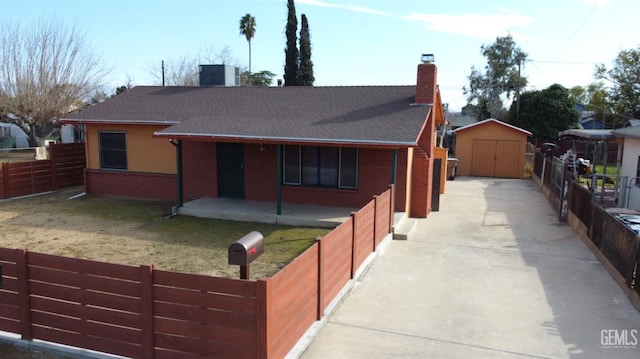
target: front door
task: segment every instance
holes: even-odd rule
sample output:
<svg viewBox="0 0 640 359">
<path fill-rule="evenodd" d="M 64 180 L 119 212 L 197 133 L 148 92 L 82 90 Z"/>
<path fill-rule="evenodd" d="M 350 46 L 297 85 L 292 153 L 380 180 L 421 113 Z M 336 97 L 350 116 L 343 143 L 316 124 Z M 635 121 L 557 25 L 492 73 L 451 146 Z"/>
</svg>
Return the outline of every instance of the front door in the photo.
<svg viewBox="0 0 640 359">
<path fill-rule="evenodd" d="M 244 177 L 244 147 L 242 143 L 218 143 L 217 147 L 218 171 L 218 197 L 244 199 L 245 192 L 244 191 L 245 184 Z"/>
</svg>

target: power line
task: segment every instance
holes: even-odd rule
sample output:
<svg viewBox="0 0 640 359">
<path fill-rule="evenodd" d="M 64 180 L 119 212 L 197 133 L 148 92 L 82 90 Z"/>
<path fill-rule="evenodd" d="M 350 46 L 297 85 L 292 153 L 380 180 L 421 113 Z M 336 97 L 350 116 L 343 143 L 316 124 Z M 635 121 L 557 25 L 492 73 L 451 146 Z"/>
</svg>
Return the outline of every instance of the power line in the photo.
<svg viewBox="0 0 640 359">
<path fill-rule="evenodd" d="M 596 65 L 599 63 L 587 62 L 578 62 L 560 61 L 540 60 L 527 60 L 528 62 L 543 63 L 554 64 L 573 65 Z"/>
</svg>

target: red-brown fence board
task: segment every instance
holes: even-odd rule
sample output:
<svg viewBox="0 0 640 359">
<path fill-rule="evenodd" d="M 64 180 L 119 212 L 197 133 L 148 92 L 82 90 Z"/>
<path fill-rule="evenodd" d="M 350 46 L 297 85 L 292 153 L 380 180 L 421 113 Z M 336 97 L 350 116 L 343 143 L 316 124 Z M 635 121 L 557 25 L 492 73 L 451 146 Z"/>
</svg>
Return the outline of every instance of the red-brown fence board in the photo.
<svg viewBox="0 0 640 359">
<path fill-rule="evenodd" d="M 3 266 L 3 286 L 0 290 L 0 330 L 21 334 L 27 340 L 38 339 L 135 358 L 190 358 L 194 357 L 247 358 L 284 357 L 314 322 L 322 316 L 326 307 L 338 294 L 351 277 L 352 268 L 357 269 L 373 249 L 374 225 L 385 228 L 384 221 L 373 216 L 391 218 L 390 205 L 386 206 L 388 190 L 325 237 L 319 240 L 272 278 L 256 281 L 221 278 L 156 270 L 151 266 L 136 267 L 63 257 L 20 250 L 0 248 L 0 262 Z M 354 244 L 358 253 L 352 256 Z M 377 235 L 387 235 L 376 230 Z"/>
<path fill-rule="evenodd" d="M 8 183 L 7 197 L 16 197 L 41 192 L 51 191 L 53 189 L 50 170 L 51 166 L 50 160 L 44 160 L 40 161 L 35 161 L 20 163 L 16 163 L 6 164 L 8 170 L 6 179 Z"/>
<path fill-rule="evenodd" d="M 0 264 L 2 264 L 3 285 L 0 289 L 0 330 L 15 333 L 20 333 L 20 316 L 17 278 L 17 260 L 16 255 L 17 251 L 13 249 L 0 248 Z"/>
<path fill-rule="evenodd" d="M 267 313 L 268 323 L 267 331 L 269 336 L 270 350 L 267 356 L 276 358 L 284 357 L 316 319 L 317 310 L 318 278 L 318 244 L 316 243 L 309 248 L 273 277 L 268 279 L 270 283 L 270 291 L 268 299 L 271 303 L 269 312 Z"/>
<path fill-rule="evenodd" d="M 65 144 L 51 145 L 49 149 L 50 153 L 50 160 L 39 160 L 15 163 L 4 163 L 0 165 L 0 198 L 11 198 L 75 186 L 83 184 L 84 178 L 83 171 L 86 165 L 84 143 Z"/>
<path fill-rule="evenodd" d="M 354 270 L 360 267 L 364 262 L 368 256 L 373 251 L 374 239 L 374 215 L 375 205 L 374 201 L 371 201 L 356 213 L 354 217 L 354 239 L 355 243 L 354 266 Z"/>
<path fill-rule="evenodd" d="M 389 232 L 391 225 L 391 216 L 385 214 L 389 213 L 391 205 L 391 192 L 390 190 L 376 197 L 375 206 L 376 215 L 375 220 L 375 246 L 376 248 Z"/>
<path fill-rule="evenodd" d="M 98 336 L 93 336 L 89 337 L 78 333 L 56 330 L 55 328 L 47 327 L 34 326 L 32 330 L 35 338 L 55 343 L 59 343 L 70 346 L 89 349 L 102 352 L 123 356 L 134 358 L 140 358 L 140 346 L 128 343 L 111 341 Z"/>
<path fill-rule="evenodd" d="M 154 330 L 155 351 L 158 356 L 172 356 L 181 353 L 191 353 L 206 356 L 245 358 L 255 358 L 257 350 L 256 310 L 257 306 L 256 282 L 161 271 L 154 271 L 154 286 L 153 293 L 155 313 Z"/>
<path fill-rule="evenodd" d="M 337 227 L 323 238 L 324 248 L 322 268 L 324 284 L 324 293 L 323 297 L 322 310 L 326 309 L 329 304 L 337 295 L 351 277 L 351 269 L 353 226 L 351 217 L 349 219 Z"/>
<path fill-rule="evenodd" d="M 84 348 L 118 354 L 122 354 L 121 348 L 128 352 L 132 350 L 139 352 L 141 340 L 141 327 L 138 313 L 142 305 L 139 297 L 141 290 L 138 280 L 140 269 L 135 267 L 62 257 L 37 253 L 29 253 L 28 262 L 31 328 L 34 338 L 50 341 L 62 340 Z"/>
<path fill-rule="evenodd" d="M 7 168 L 5 163 L 0 163 L 0 199 L 4 199 L 8 198 L 6 192 L 6 184 L 5 186 L 6 180 L 6 174 Z"/>
</svg>

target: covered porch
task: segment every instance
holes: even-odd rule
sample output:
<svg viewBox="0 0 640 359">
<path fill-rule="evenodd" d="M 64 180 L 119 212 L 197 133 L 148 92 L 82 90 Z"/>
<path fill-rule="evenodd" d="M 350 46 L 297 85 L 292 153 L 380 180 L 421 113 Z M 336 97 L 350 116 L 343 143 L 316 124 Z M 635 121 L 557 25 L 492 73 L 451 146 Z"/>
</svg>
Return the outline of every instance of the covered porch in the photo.
<svg viewBox="0 0 640 359">
<path fill-rule="evenodd" d="M 335 228 L 349 218 L 352 212 L 357 212 L 358 208 L 335 207 L 286 203 L 281 203 L 281 214 L 277 215 L 277 202 L 252 201 L 239 199 L 204 197 L 184 203 L 178 210 L 178 214 L 204 218 L 208 218 L 252 222 L 322 228 Z"/>
</svg>

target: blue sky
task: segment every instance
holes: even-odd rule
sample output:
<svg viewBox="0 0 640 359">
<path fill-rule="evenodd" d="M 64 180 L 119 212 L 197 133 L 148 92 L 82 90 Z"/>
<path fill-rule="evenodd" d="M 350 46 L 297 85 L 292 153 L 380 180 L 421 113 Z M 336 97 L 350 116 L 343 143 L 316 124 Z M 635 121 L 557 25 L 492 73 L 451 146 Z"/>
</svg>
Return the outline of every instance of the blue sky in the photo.
<svg viewBox="0 0 640 359">
<path fill-rule="evenodd" d="M 438 78 L 443 100 L 455 111 L 466 104 L 462 91 L 472 66 L 482 68 L 485 62 L 479 47 L 495 42 L 496 37 L 511 34 L 530 60 L 522 71 L 529 79 L 529 89 L 542 89 L 556 82 L 569 87 L 592 83 L 595 63 L 603 63 L 609 67 L 619 51 L 639 47 L 637 17 L 640 12 L 640 0 L 550 0 L 527 1 L 501 0 L 465 1 L 389 0 L 295 0 L 298 19 L 303 12 L 308 17 L 312 44 L 312 56 L 317 86 L 368 85 L 415 85 L 416 68 L 422 53 L 433 53 L 438 67 Z M 197 57 L 208 50 L 219 51 L 227 47 L 240 65 L 248 66 L 248 45 L 238 29 L 239 19 L 248 12 L 256 18 L 257 30 L 252 43 L 252 71 L 269 70 L 282 77 L 283 70 L 287 9 L 285 0 L 51 0 L 0 0 L 0 22 L 19 22 L 26 27 L 40 19 L 52 19 L 80 27 L 94 51 L 101 55 L 105 65 L 112 70 L 105 80 L 105 92 L 110 93 L 129 79 L 136 85 L 156 85 L 150 73 L 163 60 L 170 62 L 183 57 Z"/>
</svg>

